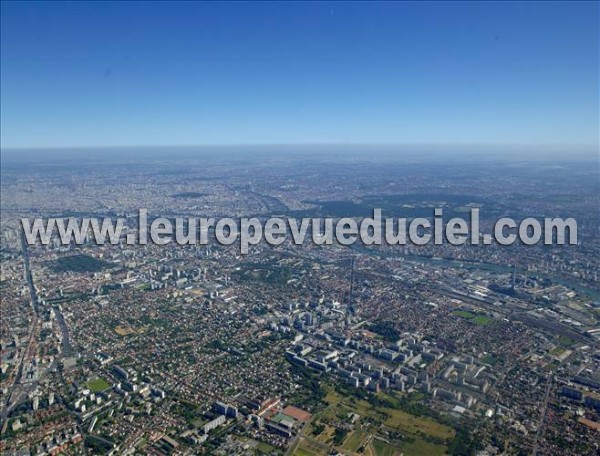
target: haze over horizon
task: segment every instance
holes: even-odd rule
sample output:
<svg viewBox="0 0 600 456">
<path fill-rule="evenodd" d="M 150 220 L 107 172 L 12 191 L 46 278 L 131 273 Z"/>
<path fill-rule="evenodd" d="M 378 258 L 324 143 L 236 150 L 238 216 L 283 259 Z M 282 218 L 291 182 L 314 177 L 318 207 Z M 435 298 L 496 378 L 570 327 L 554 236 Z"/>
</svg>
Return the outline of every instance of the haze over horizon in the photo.
<svg viewBox="0 0 600 456">
<path fill-rule="evenodd" d="M 297 144 L 481 144 L 496 145 L 521 144 L 598 152 L 598 3 L 368 3 L 219 4 L 211 3 L 70 3 L 2 2 L 1 79 L 1 149 L 130 146 Z"/>
</svg>

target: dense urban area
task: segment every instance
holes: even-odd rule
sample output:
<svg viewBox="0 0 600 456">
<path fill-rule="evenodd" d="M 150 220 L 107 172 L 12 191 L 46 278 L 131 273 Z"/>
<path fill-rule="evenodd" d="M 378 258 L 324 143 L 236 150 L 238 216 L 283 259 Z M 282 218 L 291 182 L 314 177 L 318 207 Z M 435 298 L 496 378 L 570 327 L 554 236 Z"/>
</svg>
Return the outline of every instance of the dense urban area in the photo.
<svg viewBox="0 0 600 456">
<path fill-rule="evenodd" d="M 417 152 L 327 151 L 202 151 L 155 151 L 143 157 L 124 151 L 107 155 L 81 153 L 74 158 L 3 162 L 1 185 L 1 429 L 0 452 L 9 455 L 143 454 L 148 455 L 444 455 L 596 455 L 600 450 L 600 183 L 598 162 L 469 156 L 442 159 Z M 268 244 L 262 241 L 242 256 L 238 245 L 135 245 L 59 244 L 27 246 L 21 233 L 20 217 L 125 217 L 129 233 L 137 232 L 137 209 L 146 208 L 152 217 L 352 217 L 359 221 L 381 207 L 384 216 L 433 218 L 433 208 L 443 208 L 445 217 L 467 216 L 472 207 L 480 208 L 482 233 L 489 232 L 499 217 L 574 217 L 578 225 L 578 245 L 363 245 Z"/>
</svg>

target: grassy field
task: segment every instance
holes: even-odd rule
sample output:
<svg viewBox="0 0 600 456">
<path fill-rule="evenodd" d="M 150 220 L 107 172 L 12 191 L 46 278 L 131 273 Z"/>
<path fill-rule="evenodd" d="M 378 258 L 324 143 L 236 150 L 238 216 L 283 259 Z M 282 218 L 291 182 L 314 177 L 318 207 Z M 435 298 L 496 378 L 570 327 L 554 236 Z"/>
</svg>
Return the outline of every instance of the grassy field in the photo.
<svg viewBox="0 0 600 456">
<path fill-rule="evenodd" d="M 473 322 L 478 325 L 486 325 L 490 324 L 493 320 L 493 319 L 484 315 L 479 315 L 472 319 Z"/>
<path fill-rule="evenodd" d="M 95 393 L 96 392 L 100 392 L 110 388 L 110 386 L 105 380 L 100 378 L 96 378 L 96 379 L 89 380 L 86 384 L 87 388 L 91 391 Z"/>
<path fill-rule="evenodd" d="M 330 405 L 334 405 L 340 403 L 344 398 L 344 396 L 343 396 L 332 388 L 330 388 L 326 395 L 324 399 L 326 403 Z"/>
<path fill-rule="evenodd" d="M 469 319 L 475 318 L 476 315 L 470 312 L 466 311 L 456 310 L 458 311 L 452 312 L 456 315 L 464 318 Z"/>
<path fill-rule="evenodd" d="M 316 444 L 306 439 L 301 439 L 298 445 L 293 454 L 295 456 L 323 456 L 328 455 L 329 451 L 327 447 Z"/>
<path fill-rule="evenodd" d="M 392 456 L 399 455 L 400 451 L 392 446 L 378 439 L 374 439 L 370 446 L 372 453 L 376 456 Z"/>
<path fill-rule="evenodd" d="M 350 433 L 341 447 L 351 452 L 356 452 L 361 446 L 367 438 L 368 434 L 359 430 L 356 430 Z"/>
<path fill-rule="evenodd" d="M 365 456 L 426 455 L 444 455 L 447 451 L 447 446 L 443 444 L 435 444 L 428 442 L 428 438 L 449 442 L 455 437 L 455 430 L 426 416 L 417 416 L 401 410 L 401 399 L 395 396 L 382 392 L 376 396 L 383 405 L 375 405 L 367 400 L 359 399 L 352 396 L 345 396 L 332 389 L 328 391 L 323 400 L 329 405 L 316 416 L 310 428 L 311 436 L 315 444 L 326 444 L 344 454 L 357 454 L 359 448 Z M 353 413 L 360 415 L 358 423 L 347 435 L 341 444 L 333 445 L 334 423 L 349 422 L 348 416 Z M 409 438 L 401 443 L 387 443 L 376 436 L 390 435 L 386 433 L 399 433 Z M 305 444 L 298 447 L 307 453 L 293 453 L 308 455 L 316 449 Z M 383 430 L 388 431 L 384 434 L 379 433 Z"/>
<path fill-rule="evenodd" d="M 259 442 L 256 448 L 259 453 L 266 454 L 270 454 L 277 449 L 273 446 L 267 443 L 263 442 Z"/>
<path fill-rule="evenodd" d="M 416 434 L 420 432 L 436 438 L 447 439 L 454 437 L 454 430 L 429 418 L 413 416 L 400 410 L 395 410 L 387 409 L 387 413 L 389 414 L 389 418 L 385 421 L 385 425 L 391 428 L 411 434 Z"/>
<path fill-rule="evenodd" d="M 414 442 L 408 443 L 402 445 L 402 453 L 406 456 L 441 456 L 447 454 L 447 447 L 443 445 L 435 444 L 423 441 L 424 440 L 415 440 Z"/>
<path fill-rule="evenodd" d="M 487 325 L 494 321 L 493 318 L 483 315 L 478 315 L 471 312 L 458 310 L 453 313 L 458 316 L 469 320 L 477 325 Z"/>
</svg>

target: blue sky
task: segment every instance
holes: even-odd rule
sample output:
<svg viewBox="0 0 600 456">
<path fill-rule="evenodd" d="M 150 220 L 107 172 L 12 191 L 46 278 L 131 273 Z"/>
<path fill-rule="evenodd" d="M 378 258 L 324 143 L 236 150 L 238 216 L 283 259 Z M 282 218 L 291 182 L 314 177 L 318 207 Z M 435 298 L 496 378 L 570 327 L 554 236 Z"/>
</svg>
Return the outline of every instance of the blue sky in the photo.
<svg viewBox="0 0 600 456">
<path fill-rule="evenodd" d="M 540 2 L 422 3 L 273 3 L 1 2 L 1 147 L 28 147 L 140 145 L 345 143 L 524 144 L 598 145 L 599 3 L 544 3 Z"/>
</svg>

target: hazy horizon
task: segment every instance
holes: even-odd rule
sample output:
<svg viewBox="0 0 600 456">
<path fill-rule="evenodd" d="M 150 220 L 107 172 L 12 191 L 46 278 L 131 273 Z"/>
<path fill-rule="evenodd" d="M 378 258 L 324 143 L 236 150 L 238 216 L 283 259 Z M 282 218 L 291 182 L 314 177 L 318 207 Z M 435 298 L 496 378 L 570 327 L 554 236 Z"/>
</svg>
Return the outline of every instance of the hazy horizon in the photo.
<svg viewBox="0 0 600 456">
<path fill-rule="evenodd" d="M 381 160 L 400 159 L 412 161 L 450 160 L 491 161 L 501 161 L 512 159 L 518 162 L 527 161 L 553 161 L 557 163 L 568 161 L 575 161 L 600 163 L 596 147 L 557 145 L 506 144 L 502 145 L 480 144 L 455 144 L 449 145 L 416 143 L 380 144 L 305 144 L 237 144 L 175 145 L 63 147 L 41 148 L 0 148 L 0 155 L 4 164 L 33 163 L 76 159 L 81 160 L 112 160 L 118 162 L 144 159 L 177 158 L 186 159 L 203 158 L 218 152 L 226 157 L 243 157 L 251 155 L 258 157 L 269 156 L 297 156 L 344 159 Z"/>
</svg>

